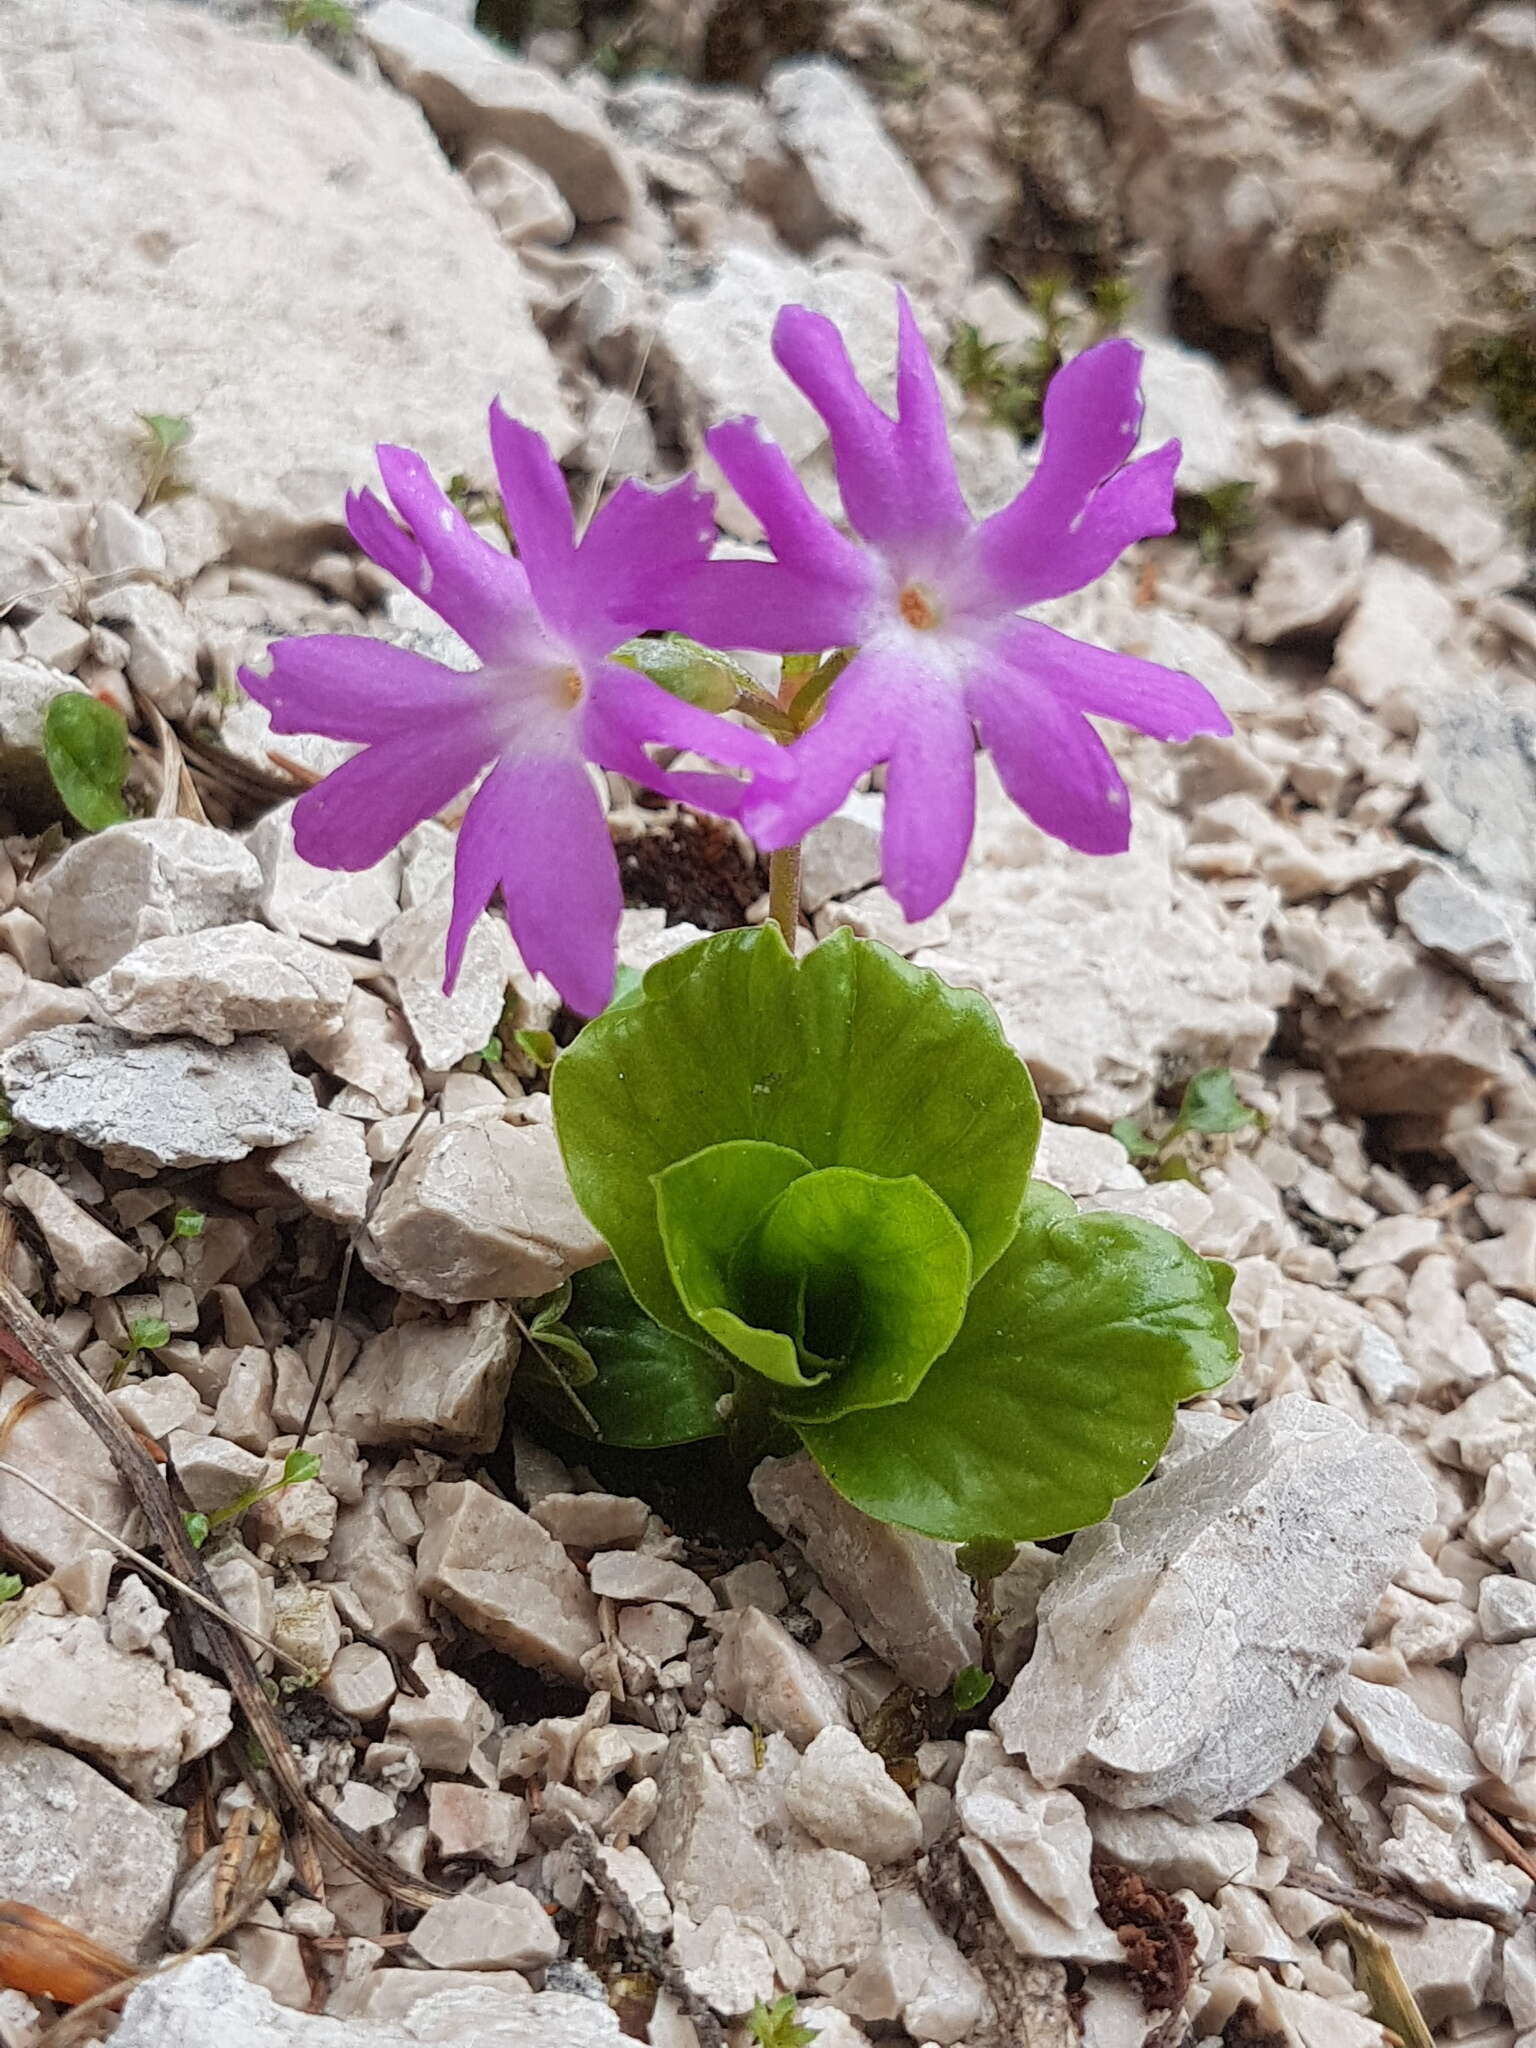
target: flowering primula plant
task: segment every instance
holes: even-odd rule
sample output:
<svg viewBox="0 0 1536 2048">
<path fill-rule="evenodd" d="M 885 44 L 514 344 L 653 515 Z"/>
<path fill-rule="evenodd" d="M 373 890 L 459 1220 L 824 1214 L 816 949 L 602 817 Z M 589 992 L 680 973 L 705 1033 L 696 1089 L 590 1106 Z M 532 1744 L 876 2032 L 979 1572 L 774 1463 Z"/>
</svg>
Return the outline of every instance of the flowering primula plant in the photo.
<svg viewBox="0 0 1536 2048">
<path fill-rule="evenodd" d="M 1222 1384 L 1237 1360 L 1227 1269 L 1135 1217 L 1078 1213 L 1067 1196 L 1031 1178 L 1041 1118 L 1031 1079 L 985 1001 L 843 930 L 799 959 L 794 843 L 875 766 L 885 767 L 885 883 L 912 919 L 937 908 L 956 883 L 972 835 L 977 739 L 993 753 L 1006 790 L 1039 826 L 1085 852 L 1112 854 L 1128 843 L 1129 795 L 1090 718 L 1108 717 L 1169 740 L 1229 730 L 1216 702 L 1192 677 L 1072 641 L 1022 613 L 1097 577 L 1136 539 L 1170 531 L 1176 444 L 1136 458 L 1138 351 L 1110 341 L 1067 364 L 1047 392 L 1039 465 L 1012 505 L 977 522 L 961 499 L 933 368 L 903 299 L 894 417 L 861 389 L 836 330 L 800 307 L 779 316 L 775 353 L 827 422 L 852 539 L 814 507 L 782 453 L 748 420 L 716 427 L 711 451 L 768 536 L 772 561 L 714 562 L 709 500 L 691 480 L 657 493 L 624 483 L 579 539 L 558 469 L 538 437 L 492 410 L 492 441 L 517 552 L 510 557 L 465 524 L 413 454 L 379 451 L 396 518 L 366 492 L 348 505 L 358 543 L 461 633 L 480 665 L 465 673 L 365 638 L 281 642 L 269 675 L 246 679 L 281 731 L 316 731 L 365 746 L 296 806 L 297 849 L 322 866 L 363 867 L 483 776 L 460 829 L 447 962 L 450 981 L 472 923 L 499 887 L 519 948 L 590 1021 L 552 1067 L 554 1120 L 573 1191 L 613 1254 L 528 1311 L 530 1343 L 515 1385 L 570 1427 L 631 1447 L 728 1437 L 742 1454 L 804 1446 L 844 1496 L 875 1516 L 963 1545 L 1055 1535 L 1097 1518 L 1153 1468 L 1180 1401 Z M 772 922 L 687 946 L 609 1003 L 621 890 L 589 763 L 740 820 L 771 853 Z M 714 649 L 747 647 L 785 653 L 776 699 Z M 655 759 L 657 747 L 702 755 L 721 772 L 681 772 Z"/>
<path fill-rule="evenodd" d="M 587 764 L 618 771 L 665 795 L 732 816 L 740 810 L 750 784 L 727 774 L 663 771 L 646 751 L 653 745 L 692 750 L 729 768 L 784 779 L 788 759 L 766 736 L 715 717 L 608 657 L 634 634 L 664 623 L 682 578 L 705 562 L 715 539 L 711 500 L 691 478 L 660 492 L 626 481 L 577 541 L 566 484 L 542 437 L 492 406 L 489 429 L 501 491 L 519 553 L 509 556 L 471 526 L 409 449 L 380 448 L 380 474 L 402 526 L 369 491 L 348 498 L 348 525 L 359 546 L 458 632 L 481 666 L 466 672 L 370 637 L 318 636 L 277 643 L 269 675 L 241 670 L 243 687 L 270 711 L 273 729 L 365 743 L 363 749 L 300 799 L 293 814 L 296 850 L 316 866 L 354 870 L 374 865 L 410 831 L 480 780 L 459 831 L 445 980 L 451 990 L 470 929 L 499 888 L 514 937 L 529 969 L 544 973 L 575 1012 L 595 1015 L 611 997 L 622 890 L 605 814 Z"/>
<path fill-rule="evenodd" d="M 784 453 L 748 418 L 717 425 L 706 438 L 719 467 L 760 522 L 775 554 L 772 563 L 712 563 L 683 578 L 677 624 L 714 644 L 786 652 L 825 647 L 853 653 L 832 679 L 823 714 L 794 745 L 795 780 L 756 792 L 745 816 L 762 845 L 785 847 L 837 807 L 867 770 L 885 763 L 884 883 L 910 920 L 931 914 L 954 890 L 973 834 L 976 734 L 991 753 L 1006 792 L 1040 828 L 1087 854 L 1123 852 L 1132 830 L 1127 789 L 1089 715 L 1116 720 L 1164 741 L 1230 732 L 1230 722 L 1205 687 L 1179 671 L 1079 642 L 1019 613 L 1095 581 L 1135 540 L 1172 532 L 1177 441 L 1132 461 L 1140 426 L 1139 352 L 1128 340 L 1107 340 L 1066 364 L 1045 395 L 1043 443 L 1037 469 L 1015 500 L 986 520 L 973 520 L 960 491 L 933 365 L 904 294 L 900 300 L 896 417 L 886 414 L 859 384 L 842 338 L 829 320 L 798 306 L 783 309 L 775 326 L 775 357 L 826 422 L 853 540 L 816 509 Z"/>
</svg>

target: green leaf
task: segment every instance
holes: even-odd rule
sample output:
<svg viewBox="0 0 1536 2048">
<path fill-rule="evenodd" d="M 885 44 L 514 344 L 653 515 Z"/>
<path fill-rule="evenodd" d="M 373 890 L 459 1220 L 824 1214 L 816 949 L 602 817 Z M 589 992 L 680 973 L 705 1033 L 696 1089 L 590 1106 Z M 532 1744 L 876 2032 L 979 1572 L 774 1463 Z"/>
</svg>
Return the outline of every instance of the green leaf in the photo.
<svg viewBox="0 0 1536 2048">
<path fill-rule="evenodd" d="M 169 457 L 191 440 L 193 431 L 191 420 L 181 416 L 140 412 L 138 416 L 146 431 L 146 436 L 154 454 L 162 458 Z"/>
<path fill-rule="evenodd" d="M 295 1486 L 318 1478 L 321 1468 L 321 1462 L 318 1455 L 312 1451 L 295 1449 L 286 1455 L 280 1484 L 284 1487 Z"/>
<path fill-rule="evenodd" d="M 755 2002 L 747 2021 L 748 2029 L 758 2048 L 811 2048 L 811 2044 L 819 2038 L 818 2030 L 799 2024 L 796 2019 L 797 2003 L 793 1994 L 785 1994 L 768 2006 L 760 1999 Z"/>
<path fill-rule="evenodd" d="M 212 1526 L 207 1515 L 199 1512 L 190 1512 L 183 1515 L 183 1521 L 186 1534 L 194 1549 L 201 1550 L 206 1543 Z"/>
<path fill-rule="evenodd" d="M 973 1664 L 964 1668 L 955 1677 L 952 1687 L 952 1698 L 957 1713 L 964 1714 L 981 1705 L 992 1691 L 996 1682 L 993 1675 Z"/>
<path fill-rule="evenodd" d="M 560 1362 L 584 1360 L 586 1377 L 575 1380 L 587 1425 L 606 1442 L 637 1448 L 654 1448 L 721 1435 L 725 1427 L 716 1406 L 733 1385 L 726 1361 L 704 1345 L 658 1326 L 636 1302 L 614 1260 L 578 1272 L 569 1284 L 567 1300 L 558 1323 L 531 1326 L 543 1344 L 557 1342 L 566 1347 Z M 540 1406 L 571 1428 L 570 1413 L 552 1406 L 546 1391 L 534 1393 Z M 518 1370 L 517 1383 L 522 1385 L 526 1362 Z"/>
<path fill-rule="evenodd" d="M 128 766 L 127 732 L 119 713 L 87 693 L 67 692 L 50 700 L 44 718 L 43 752 L 61 801 L 78 823 L 93 831 L 124 821 L 129 815 L 122 793 Z"/>
<path fill-rule="evenodd" d="M 711 712 L 723 712 L 732 708 L 741 693 L 756 698 L 764 693 L 750 672 L 724 655 L 679 633 L 632 639 L 608 658 L 648 677 L 673 696 Z"/>
<path fill-rule="evenodd" d="M 814 1168 L 844 1166 L 893 1180 L 916 1176 L 938 1197 L 970 1240 L 973 1273 L 984 1272 L 1011 1239 L 1040 1130 L 1040 1110 L 1027 1071 L 1007 1044 L 989 1004 L 843 930 L 796 963 L 774 925 L 714 935 L 649 969 L 639 995 L 609 1008 L 561 1056 L 550 1082 L 558 1135 L 576 1198 L 610 1246 L 639 1302 L 658 1321 L 686 1336 L 694 1327 L 675 1288 L 660 1231 L 653 1177 L 713 1145 L 750 1138 L 797 1152 Z"/>
<path fill-rule="evenodd" d="M 787 1387 L 804 1387 L 813 1383 L 802 1371 L 793 1335 L 781 1333 L 777 1322 L 758 1329 L 732 1309 L 731 1265 L 735 1254 L 774 1199 L 811 1171 L 808 1160 L 790 1148 L 744 1139 L 708 1147 L 655 1176 L 657 1216 L 669 1269 L 687 1315 L 737 1358 L 767 1378 Z"/>
<path fill-rule="evenodd" d="M 170 1327 L 163 1319 L 152 1317 L 142 1317 L 134 1320 L 129 1326 L 128 1332 L 130 1343 L 134 1351 L 156 1351 L 170 1342 L 172 1334 Z"/>
<path fill-rule="evenodd" d="M 1260 1122 L 1258 1112 L 1242 1102 L 1237 1094 L 1230 1069 L 1215 1066 L 1193 1076 L 1185 1088 L 1178 1114 L 1169 1135 L 1190 1131 L 1213 1135 L 1229 1133 Z"/>
<path fill-rule="evenodd" d="M 988 1582 L 996 1579 L 1009 1569 L 1016 1560 L 1018 1552 L 1017 1543 L 1007 1539 L 981 1538 L 974 1539 L 959 1546 L 956 1552 L 956 1565 L 963 1573 L 974 1581 Z"/>
<path fill-rule="evenodd" d="M 24 1582 L 18 1575 L 11 1573 L 0 1573 L 0 1605 L 18 1598 L 24 1590 Z"/>
<path fill-rule="evenodd" d="M 960 1327 L 970 1280 L 970 1243 L 938 1197 L 917 1178 L 887 1179 L 840 1166 L 810 1172 L 801 1156 L 781 1147 L 741 1141 L 708 1149 L 658 1176 L 658 1210 L 674 1279 L 687 1310 L 727 1351 L 780 1388 L 768 1405 L 781 1419 L 828 1421 L 857 1410 L 905 1400 Z"/>
<path fill-rule="evenodd" d="M 964 1326 L 907 1403 L 798 1429 L 836 1489 L 868 1513 L 946 1541 L 966 1543 L 982 1534 L 1027 1540 L 1063 1534 L 1095 1522 L 1150 1472 L 1169 1439 L 1176 1403 L 1224 1383 L 1238 1362 L 1238 1336 L 1224 1305 L 1231 1277 L 1155 1224 L 1108 1213 L 1076 1214 L 1057 1190 L 1032 1190 L 1016 1238 L 971 1294 Z"/>
<path fill-rule="evenodd" d="M 519 1029 L 514 1032 L 514 1043 L 538 1068 L 547 1069 L 554 1065 L 558 1052 L 558 1046 L 553 1034 L 546 1030 Z"/>
<path fill-rule="evenodd" d="M 643 985 L 643 974 L 638 970 L 621 962 L 616 969 L 613 995 L 605 1012 L 605 1016 L 621 1006 L 626 1005 L 639 998 Z"/>
<path fill-rule="evenodd" d="M 1133 1119 L 1123 1118 L 1115 1121 L 1111 1126 L 1111 1135 L 1120 1142 L 1132 1159 L 1156 1158 L 1159 1146 L 1147 1136 Z"/>
<path fill-rule="evenodd" d="M 175 1211 L 170 1235 L 173 1240 L 200 1238 L 204 1232 L 207 1219 L 203 1213 L 189 1206 L 182 1206 Z"/>
</svg>

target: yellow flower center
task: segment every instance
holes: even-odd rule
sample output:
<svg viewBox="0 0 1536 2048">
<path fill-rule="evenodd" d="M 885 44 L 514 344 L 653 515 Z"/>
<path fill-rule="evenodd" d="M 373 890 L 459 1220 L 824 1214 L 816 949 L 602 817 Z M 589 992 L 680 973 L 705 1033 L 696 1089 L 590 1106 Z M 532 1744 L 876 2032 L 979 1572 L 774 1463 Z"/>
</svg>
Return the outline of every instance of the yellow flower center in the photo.
<svg viewBox="0 0 1536 2048">
<path fill-rule="evenodd" d="M 938 624 L 938 613 L 927 593 L 917 584 L 910 584 L 902 590 L 899 600 L 899 609 L 902 617 L 909 626 L 919 630 L 931 630 Z"/>
<path fill-rule="evenodd" d="M 558 687 L 568 705 L 574 706 L 581 701 L 584 690 L 584 683 L 580 672 L 573 666 L 563 671 L 558 680 Z"/>
</svg>

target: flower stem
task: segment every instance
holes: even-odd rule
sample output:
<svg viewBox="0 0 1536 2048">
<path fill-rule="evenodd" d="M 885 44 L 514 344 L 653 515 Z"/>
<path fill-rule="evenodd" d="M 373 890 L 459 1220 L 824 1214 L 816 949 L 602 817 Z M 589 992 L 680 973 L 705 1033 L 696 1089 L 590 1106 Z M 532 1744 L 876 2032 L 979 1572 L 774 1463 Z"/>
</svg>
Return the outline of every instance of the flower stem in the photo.
<svg viewBox="0 0 1536 2048">
<path fill-rule="evenodd" d="M 800 901 L 801 847 L 799 842 L 770 854 L 769 867 L 769 917 L 779 926 L 792 955 L 796 952 Z"/>
</svg>

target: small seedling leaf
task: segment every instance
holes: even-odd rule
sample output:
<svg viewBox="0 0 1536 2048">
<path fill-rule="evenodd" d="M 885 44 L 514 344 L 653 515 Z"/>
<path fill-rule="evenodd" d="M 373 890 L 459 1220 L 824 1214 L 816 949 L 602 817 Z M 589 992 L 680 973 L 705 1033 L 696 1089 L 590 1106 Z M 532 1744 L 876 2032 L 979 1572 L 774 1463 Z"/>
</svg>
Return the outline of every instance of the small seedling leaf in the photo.
<svg viewBox="0 0 1536 2048">
<path fill-rule="evenodd" d="M 152 413 L 139 413 L 139 417 L 143 424 L 153 449 L 158 456 L 168 457 L 191 440 L 193 430 L 191 420 L 181 416 Z"/>
<path fill-rule="evenodd" d="M 201 1550 L 207 1541 L 211 1526 L 208 1516 L 200 1512 L 190 1512 L 183 1516 L 184 1527 L 189 1541 L 195 1549 Z"/>
<path fill-rule="evenodd" d="M 1187 1084 L 1171 1135 L 1185 1131 L 1194 1131 L 1206 1135 L 1226 1134 L 1259 1123 L 1258 1113 L 1242 1102 L 1237 1093 L 1230 1070 L 1224 1067 L 1213 1067 L 1196 1074 Z"/>
<path fill-rule="evenodd" d="M 173 1239 L 199 1239 L 206 1228 L 206 1216 L 201 1212 L 187 1205 L 176 1209 L 173 1217 L 171 1235 Z"/>
<path fill-rule="evenodd" d="M 124 821 L 129 813 L 122 793 L 128 766 L 127 729 L 118 713 L 94 697 L 80 692 L 67 692 L 52 699 L 45 712 L 43 746 L 46 762 L 59 796 L 72 817 L 90 832 Z"/>
<path fill-rule="evenodd" d="M 289 1452 L 285 1460 L 281 1482 L 283 1486 L 294 1486 L 316 1479 L 321 1471 L 320 1457 L 312 1451 L 295 1450 Z"/>
<path fill-rule="evenodd" d="M 1122 1145 L 1133 1160 L 1156 1157 L 1158 1147 L 1132 1118 L 1121 1118 L 1111 1125 L 1111 1134 Z"/>
<path fill-rule="evenodd" d="M 129 1326 L 129 1340 L 134 1351 L 157 1351 L 171 1341 L 172 1333 L 170 1327 L 162 1318 L 144 1317 L 134 1320 Z"/>
<path fill-rule="evenodd" d="M 0 1576 L 0 1604 L 17 1599 L 24 1589 L 24 1582 L 17 1574 L 3 1572 Z"/>
<path fill-rule="evenodd" d="M 993 1676 L 978 1666 L 966 1666 L 953 1680 L 952 1695 L 956 1712 L 960 1714 L 968 1713 L 983 1703 L 992 1691 L 996 1682 Z"/>
<path fill-rule="evenodd" d="M 796 2018 L 796 2000 L 792 1994 L 786 1994 L 769 2005 L 757 2000 L 748 2018 L 748 2029 L 758 2048 L 808 2048 L 818 2037 L 818 2030 L 801 2025 Z"/>
<path fill-rule="evenodd" d="M 544 1030 L 520 1029 L 514 1033 L 514 1041 L 525 1056 L 541 1069 L 547 1069 L 553 1065 L 558 1053 L 558 1046 L 552 1034 Z"/>
</svg>

